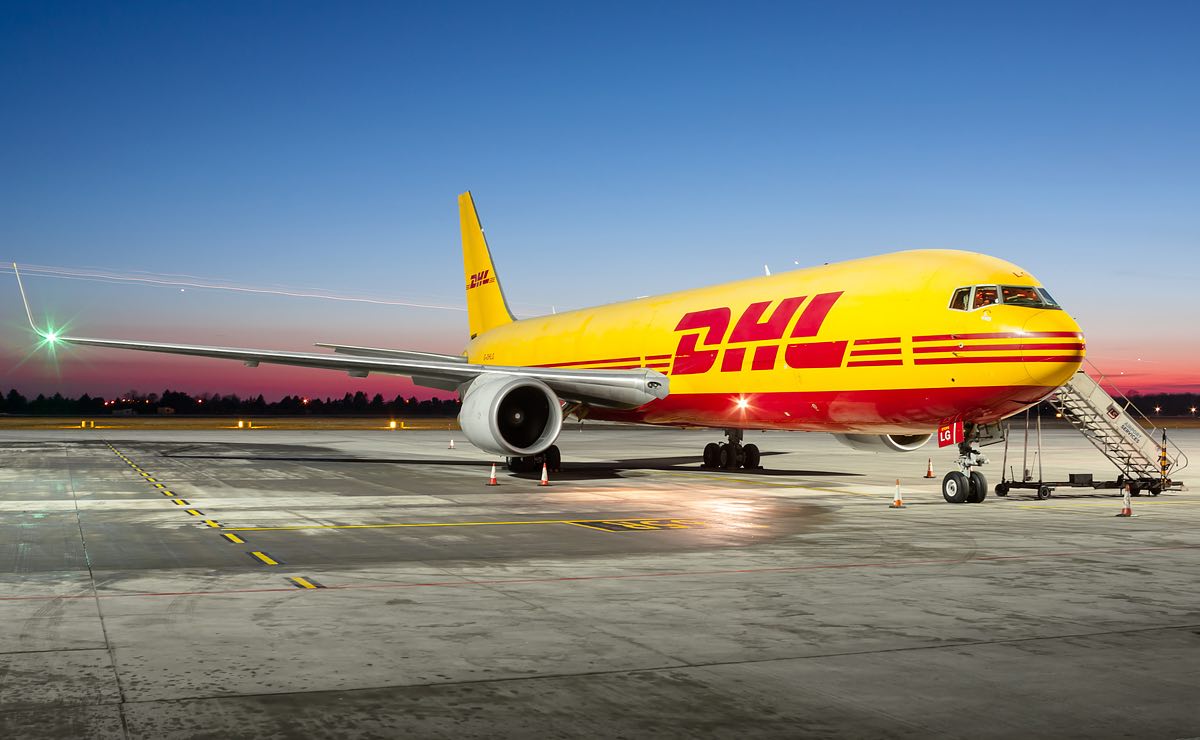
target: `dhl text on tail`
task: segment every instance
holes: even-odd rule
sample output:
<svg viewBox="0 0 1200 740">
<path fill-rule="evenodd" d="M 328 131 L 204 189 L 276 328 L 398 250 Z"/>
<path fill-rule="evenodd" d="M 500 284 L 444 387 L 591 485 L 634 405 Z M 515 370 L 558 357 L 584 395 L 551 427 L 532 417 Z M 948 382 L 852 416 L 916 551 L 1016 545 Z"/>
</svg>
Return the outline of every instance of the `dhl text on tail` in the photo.
<svg viewBox="0 0 1200 740">
<path fill-rule="evenodd" d="M 291 352 L 51 335 L 38 329 L 21 288 L 30 322 L 43 338 L 62 343 L 239 360 L 250 366 L 271 363 L 338 370 L 360 377 L 373 372 L 407 376 L 420 385 L 459 392 L 464 400 L 460 419 L 465 436 L 480 449 L 507 457 L 511 469 L 559 467 L 558 437 L 565 416 L 652 424 L 710 427 L 725 430 L 729 442 L 705 446 L 704 463 L 715 468 L 758 467 L 759 453 L 755 445 L 742 445 L 742 430 L 769 429 L 831 432 L 853 447 L 905 451 L 919 449 L 940 427 L 962 425 L 960 464 L 965 479 L 982 459 L 974 445 L 974 431 L 1039 402 L 1075 374 L 1086 348 L 1080 328 L 1031 274 L 1005 260 L 965 251 L 915 249 L 541 317 L 514 320 L 469 192 L 459 197 L 470 340 L 461 355 L 320 343 L 331 352 Z"/>
</svg>

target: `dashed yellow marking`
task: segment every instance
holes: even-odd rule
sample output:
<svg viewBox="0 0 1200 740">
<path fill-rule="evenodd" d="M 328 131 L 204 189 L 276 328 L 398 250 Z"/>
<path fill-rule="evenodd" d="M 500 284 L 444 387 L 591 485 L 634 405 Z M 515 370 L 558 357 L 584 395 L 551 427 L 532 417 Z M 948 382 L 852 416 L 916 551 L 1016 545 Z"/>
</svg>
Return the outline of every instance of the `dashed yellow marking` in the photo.
<svg viewBox="0 0 1200 740">
<path fill-rule="evenodd" d="M 172 497 L 176 495 L 176 494 L 169 490 L 164 489 L 160 491 L 164 496 Z"/>
<path fill-rule="evenodd" d="M 195 516 L 201 516 L 202 512 L 195 509 L 189 509 L 185 511 L 190 515 Z"/>
<path fill-rule="evenodd" d="M 208 527 L 213 528 L 220 528 L 221 525 L 217 520 L 207 519 L 203 521 Z"/>
<path fill-rule="evenodd" d="M 157 483 L 158 482 L 154 483 L 154 487 L 157 488 L 161 489 L 165 488 L 165 484 Z"/>
<path fill-rule="evenodd" d="M 314 589 L 323 588 L 323 586 L 315 583 L 304 577 L 292 577 L 288 579 L 300 588 L 309 589 Z"/>
<path fill-rule="evenodd" d="M 648 519 L 637 517 L 627 518 L 595 519 L 530 520 L 526 521 L 485 521 L 451 522 L 399 523 L 329 525 L 306 525 L 251 527 L 224 527 L 229 531 L 288 531 L 322 529 L 360 529 L 383 528 L 417 528 L 495 526 L 544 525 L 566 524 L 575 525 L 598 523 L 631 522 L 635 523 L 676 521 L 681 522 L 694 520 L 658 519 Z M 700 521 L 691 526 L 705 526 Z M 672 528 L 664 526 L 658 528 Z M 629 529 L 639 528 L 635 526 Z"/>
<path fill-rule="evenodd" d="M 232 543 L 239 544 L 244 544 L 245 540 L 238 536 L 234 534 L 228 533 L 222 533 L 222 536 Z"/>
<path fill-rule="evenodd" d="M 191 504 L 186 500 L 177 498 L 172 500 L 174 504 L 180 506 L 186 506 Z"/>
<path fill-rule="evenodd" d="M 615 520 L 593 521 L 572 521 L 568 523 L 578 526 L 608 532 L 643 531 L 659 531 L 667 529 L 682 529 L 703 528 L 707 526 L 704 522 L 685 519 L 656 519 L 624 520 L 619 519 Z"/>
<path fill-rule="evenodd" d="M 265 553 L 260 551 L 251 551 L 250 555 L 266 565 L 271 566 L 279 565 L 278 561 L 275 560 Z"/>
</svg>

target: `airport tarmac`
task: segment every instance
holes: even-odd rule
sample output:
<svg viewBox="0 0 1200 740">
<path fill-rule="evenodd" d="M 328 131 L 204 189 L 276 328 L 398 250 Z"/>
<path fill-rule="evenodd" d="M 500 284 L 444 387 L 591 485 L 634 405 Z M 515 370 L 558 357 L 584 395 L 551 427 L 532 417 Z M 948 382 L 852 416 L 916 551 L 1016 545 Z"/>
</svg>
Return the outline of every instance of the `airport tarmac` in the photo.
<svg viewBox="0 0 1200 740">
<path fill-rule="evenodd" d="M 486 487 L 491 458 L 470 446 L 460 432 L 311 430 L 0 430 L 0 737 L 932 737 L 1188 737 L 1200 735 L 1200 498 L 1186 491 L 1133 499 L 1135 518 L 1117 518 L 1119 498 L 1063 490 L 1045 502 L 1019 492 L 974 505 L 944 504 L 938 485 L 954 454 L 934 447 L 910 455 L 858 453 L 818 434 L 747 434 L 764 451 L 762 472 L 701 471 L 697 454 L 714 432 L 567 425 L 560 439 L 566 469 L 547 486 L 500 471 L 498 487 Z M 1112 477 L 1109 464 L 1075 432 L 1046 432 L 1046 478 L 1081 471 Z M 1181 430 L 1174 438 L 1200 465 L 1200 430 Z M 1000 448 L 989 448 L 988 479 L 999 480 Z M 899 477 L 907 507 L 888 508 Z M 927 456 L 939 479 L 924 480 Z"/>
</svg>

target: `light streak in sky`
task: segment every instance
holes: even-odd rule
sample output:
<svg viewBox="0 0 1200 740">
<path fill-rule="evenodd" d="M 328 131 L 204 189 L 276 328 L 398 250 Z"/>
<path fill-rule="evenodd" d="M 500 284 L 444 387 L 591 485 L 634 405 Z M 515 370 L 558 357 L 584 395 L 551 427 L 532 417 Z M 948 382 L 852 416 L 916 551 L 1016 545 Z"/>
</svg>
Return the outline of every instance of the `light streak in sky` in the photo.
<svg viewBox="0 0 1200 740">
<path fill-rule="evenodd" d="M 457 306 L 405 300 L 350 295 L 283 286 L 255 286 L 187 275 L 180 275 L 145 273 L 124 273 L 99 269 L 77 268 L 21 264 L 20 268 L 24 274 L 37 275 L 51 278 L 113 283 L 135 283 L 155 286 L 192 288 L 326 300 L 462 312 L 466 310 L 464 306 Z M 0 272 L 13 273 L 12 267 L 0 267 Z"/>
</svg>

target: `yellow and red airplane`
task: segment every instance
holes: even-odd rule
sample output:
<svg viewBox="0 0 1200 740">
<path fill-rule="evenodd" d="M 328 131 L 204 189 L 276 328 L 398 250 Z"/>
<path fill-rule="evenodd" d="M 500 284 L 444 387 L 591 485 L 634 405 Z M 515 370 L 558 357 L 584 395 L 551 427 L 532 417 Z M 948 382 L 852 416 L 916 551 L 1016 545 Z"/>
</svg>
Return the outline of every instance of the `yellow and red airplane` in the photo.
<svg viewBox="0 0 1200 740">
<path fill-rule="evenodd" d="M 251 367 L 268 363 L 341 370 L 359 378 L 376 372 L 409 377 L 418 385 L 459 392 L 464 400 L 460 420 L 464 434 L 480 449 L 507 457 L 511 469 L 558 468 L 561 456 L 555 444 L 565 417 L 724 429 L 729 442 L 707 444 L 702 459 L 708 467 L 758 468 L 760 454 L 756 445 L 741 445 L 743 430 L 767 429 L 829 432 L 858 449 L 914 451 L 942 428 L 963 429 L 958 470 L 946 475 L 942 491 L 950 502 L 981 501 L 986 494 L 986 480 L 973 468 L 983 461 L 975 444 L 976 430 L 1038 403 L 1071 377 L 1084 359 L 1085 343 L 1079 327 L 1032 275 L 1015 265 L 990 256 L 955 250 L 905 251 L 518 321 L 509 310 L 470 192 L 459 196 L 470 341 L 460 355 L 318 343 L 333 353 L 292 352 L 60 336 L 34 329 L 48 341 L 238 360 Z M 31 326 L 35 323 L 21 288 Z"/>
</svg>

